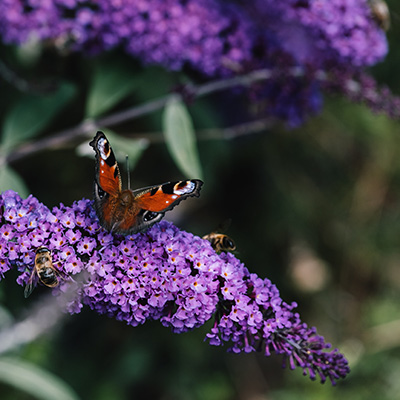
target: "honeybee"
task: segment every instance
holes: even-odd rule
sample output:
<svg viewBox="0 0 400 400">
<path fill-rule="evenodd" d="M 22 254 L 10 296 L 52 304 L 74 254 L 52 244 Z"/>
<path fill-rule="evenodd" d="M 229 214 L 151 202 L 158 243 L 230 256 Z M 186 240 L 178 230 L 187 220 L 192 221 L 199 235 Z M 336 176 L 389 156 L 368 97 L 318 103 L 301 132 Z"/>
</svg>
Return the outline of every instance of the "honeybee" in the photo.
<svg viewBox="0 0 400 400">
<path fill-rule="evenodd" d="M 374 19 L 381 29 L 385 30 L 386 31 L 389 29 L 390 25 L 390 14 L 389 9 L 385 1 L 383 0 L 369 0 L 369 3 L 372 15 Z"/>
<path fill-rule="evenodd" d="M 234 252 L 236 249 L 236 245 L 232 238 L 223 233 L 228 229 L 231 224 L 232 220 L 229 218 L 219 224 L 218 228 L 214 231 L 208 234 L 203 236 L 202 238 L 209 241 L 214 250 L 218 253 L 223 252 Z"/>
<path fill-rule="evenodd" d="M 236 245 L 234 241 L 228 236 L 224 234 L 215 232 L 211 232 L 211 233 L 204 236 L 202 238 L 208 240 L 215 251 L 219 253 L 223 251 L 227 252 L 228 251 L 232 252 L 236 250 Z"/>
<path fill-rule="evenodd" d="M 208 240 L 211 244 L 211 245 L 216 252 L 219 253 L 223 251 L 228 252 L 228 251 L 232 252 L 235 251 L 236 247 L 235 242 L 228 236 L 222 233 L 214 232 L 212 232 L 208 234 L 203 236 L 202 238 Z"/>
<path fill-rule="evenodd" d="M 34 267 L 33 268 L 27 284 L 24 290 L 24 295 L 26 299 L 29 296 L 37 285 L 38 280 L 46 286 L 53 288 L 59 285 L 60 281 L 62 278 L 61 274 L 53 265 L 51 253 L 47 247 L 41 246 L 36 251 Z"/>
</svg>

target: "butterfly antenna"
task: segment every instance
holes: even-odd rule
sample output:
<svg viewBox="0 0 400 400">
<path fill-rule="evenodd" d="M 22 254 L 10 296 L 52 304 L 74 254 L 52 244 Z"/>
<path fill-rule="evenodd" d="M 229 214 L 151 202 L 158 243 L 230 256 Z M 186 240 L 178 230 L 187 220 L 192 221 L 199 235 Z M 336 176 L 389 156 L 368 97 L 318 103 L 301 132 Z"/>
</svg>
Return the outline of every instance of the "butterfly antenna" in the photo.
<svg viewBox="0 0 400 400">
<path fill-rule="evenodd" d="M 130 189 L 130 176 L 129 161 L 129 157 L 130 156 L 126 155 L 126 164 L 127 176 L 128 174 L 127 179 L 128 177 L 127 181 L 128 189 Z"/>
</svg>

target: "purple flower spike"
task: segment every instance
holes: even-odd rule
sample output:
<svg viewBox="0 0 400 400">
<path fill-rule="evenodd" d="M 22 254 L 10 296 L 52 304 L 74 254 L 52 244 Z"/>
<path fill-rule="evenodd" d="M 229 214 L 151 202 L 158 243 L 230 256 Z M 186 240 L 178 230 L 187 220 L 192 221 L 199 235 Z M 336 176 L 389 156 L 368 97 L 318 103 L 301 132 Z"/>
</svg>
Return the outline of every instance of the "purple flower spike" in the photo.
<svg viewBox="0 0 400 400">
<path fill-rule="evenodd" d="M 221 0 L 127 0 L 121 1 L 99 0 L 95 1 L 69 0 L 39 1 L 35 0 L 1 0 L 0 5 L 0 37 L 4 43 L 21 44 L 31 40 L 37 40 L 60 49 L 96 54 L 118 47 L 144 63 L 160 65 L 170 70 L 194 70 L 205 78 L 217 78 L 242 74 L 262 68 L 270 68 L 277 75 L 260 87 L 259 97 L 268 101 L 266 112 L 288 121 L 289 125 L 296 126 L 302 123 L 306 117 L 320 111 L 322 104 L 321 83 L 314 71 L 327 73 L 329 82 L 336 83 L 332 73 L 344 71 L 353 75 L 382 60 L 388 52 L 386 36 L 373 17 L 367 0 L 259 0 L 230 2 Z M 290 72 L 295 66 L 304 73 L 297 78 Z M 388 103 L 398 112 L 398 105 L 394 99 Z M 346 92 L 343 84 L 340 92 Z M 378 96 L 387 100 L 388 96 Z"/>
<path fill-rule="evenodd" d="M 144 1 L 132 0 L 118 1 L 100 0 L 92 3 L 75 0 L 55 0 L 51 2 L 41 2 L 30 0 L 3 0 L 0 4 L 0 35 L 5 43 L 22 43 L 34 37 L 40 40 L 51 41 L 56 46 L 98 53 L 121 45 L 129 53 L 148 63 L 161 64 L 173 70 L 181 69 L 185 65 L 190 65 L 208 76 L 224 74 L 237 70 L 257 59 L 256 53 L 261 49 L 271 55 L 267 62 L 274 64 L 273 51 L 279 48 L 302 64 L 320 64 L 329 60 L 345 65 L 349 63 L 356 66 L 370 65 L 382 59 L 388 50 L 384 33 L 373 19 L 366 0 L 324 0 L 320 1 L 306 0 L 253 0 L 249 2 L 227 2 L 219 0 L 148 0 Z"/>
<path fill-rule="evenodd" d="M 337 349 L 332 350 L 322 336 L 318 336 L 315 328 L 309 328 L 294 311 L 296 304 L 287 304 L 280 297 L 278 289 L 267 279 L 262 279 L 252 273 L 231 253 L 216 254 L 209 242 L 184 231 L 165 221 L 158 223 L 145 232 L 129 236 L 110 235 L 100 228 L 91 201 L 81 200 L 68 207 L 62 205 L 50 211 L 31 196 L 24 201 L 14 191 L 6 191 L 0 195 L 0 277 L 12 267 L 17 267 L 21 273 L 17 280 L 20 285 L 26 284 L 34 261 L 35 250 L 39 246 L 45 246 L 53 253 L 53 265 L 65 276 L 75 276 L 84 270 L 83 280 L 64 278 L 55 293 L 76 287 L 75 297 L 66 306 L 69 313 L 77 313 L 85 305 L 98 312 L 136 326 L 150 319 L 157 320 L 178 334 L 200 326 L 215 316 L 215 322 L 207 338 L 211 345 L 229 344 L 229 350 L 236 353 L 243 352 L 262 351 L 268 356 L 273 352 L 283 355 L 291 369 L 299 367 L 314 380 L 318 375 L 323 383 L 328 377 L 334 385 L 339 378 L 344 378 L 349 372 L 348 362 Z M 19 224 L 26 218 L 30 223 Z"/>
</svg>

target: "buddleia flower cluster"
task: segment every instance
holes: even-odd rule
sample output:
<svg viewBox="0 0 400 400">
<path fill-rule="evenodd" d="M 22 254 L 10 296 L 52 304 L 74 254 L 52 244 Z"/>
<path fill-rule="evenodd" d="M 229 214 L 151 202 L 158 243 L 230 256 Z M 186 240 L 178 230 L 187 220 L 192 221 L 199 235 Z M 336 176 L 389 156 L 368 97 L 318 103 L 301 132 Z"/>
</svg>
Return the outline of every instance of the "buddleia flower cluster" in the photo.
<svg viewBox="0 0 400 400">
<path fill-rule="evenodd" d="M 304 324 L 295 310 L 296 303 L 288 304 L 283 301 L 276 286 L 267 279 L 263 279 L 252 273 L 231 253 L 216 254 L 208 241 L 181 230 L 169 222 L 162 221 L 144 232 L 128 236 L 112 235 L 100 227 L 91 201 L 83 199 L 68 206 L 60 205 L 51 211 L 32 196 L 24 200 L 16 193 L 10 190 L 0 194 L 0 277 L 4 279 L 9 269 L 16 268 L 20 273 L 16 281 L 22 286 L 26 285 L 33 267 L 36 249 L 40 246 L 46 246 L 52 253 L 54 266 L 65 276 L 58 287 L 51 289 L 56 296 L 71 287 L 77 291 L 64 307 L 68 313 L 78 313 L 84 306 L 133 326 L 142 324 L 149 320 L 156 320 L 176 333 L 186 332 L 202 325 L 213 317 L 214 323 L 206 338 L 211 345 L 226 345 L 234 353 L 260 351 L 268 356 L 272 353 L 281 354 L 292 369 L 299 367 L 312 379 L 319 377 L 323 383 L 328 379 L 334 384 L 349 373 L 348 362 L 338 349 L 334 349 L 313 329 Z"/>
<path fill-rule="evenodd" d="M 194 71 L 207 79 L 242 74 L 259 68 L 270 68 L 279 72 L 278 76 L 272 79 L 258 90 L 256 98 L 267 100 L 266 112 L 285 119 L 292 125 L 299 125 L 307 115 L 318 112 L 322 106 L 321 89 L 322 85 L 315 71 L 324 71 L 332 82 L 335 77 L 329 75 L 333 71 L 342 70 L 354 77 L 365 67 L 372 65 L 383 59 L 387 52 L 387 43 L 385 34 L 373 17 L 368 0 L 252 0 L 248 1 L 200 0 L 102 0 L 91 1 L 71 0 L 58 0 L 43 2 L 32 0 L 1 0 L 0 5 L 0 35 L 5 43 L 22 44 L 34 39 L 59 48 L 95 54 L 119 47 L 145 64 L 157 64 L 172 70 Z M 290 72 L 293 67 L 303 68 L 302 77 L 293 76 Z M 346 93 L 344 82 L 339 88 Z"/>
</svg>

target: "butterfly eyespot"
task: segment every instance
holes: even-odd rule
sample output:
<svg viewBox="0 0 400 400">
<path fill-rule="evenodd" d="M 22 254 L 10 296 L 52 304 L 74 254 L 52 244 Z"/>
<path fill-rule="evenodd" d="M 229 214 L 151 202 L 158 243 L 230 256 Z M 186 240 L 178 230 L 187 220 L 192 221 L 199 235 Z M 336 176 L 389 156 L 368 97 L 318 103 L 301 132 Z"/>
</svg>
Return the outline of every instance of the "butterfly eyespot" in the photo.
<svg viewBox="0 0 400 400">
<path fill-rule="evenodd" d="M 99 199 L 103 199 L 106 195 L 107 193 L 103 190 L 102 190 L 100 186 L 96 184 L 95 188 L 96 192 L 97 195 Z"/>
<path fill-rule="evenodd" d="M 159 213 L 148 211 L 146 211 L 143 215 L 143 221 L 147 222 L 151 221 L 156 218 L 159 214 Z"/>
<path fill-rule="evenodd" d="M 173 191 L 174 194 L 177 195 L 181 195 L 193 192 L 196 186 L 194 182 L 188 181 L 182 181 L 174 186 Z"/>
<path fill-rule="evenodd" d="M 106 160 L 109 156 L 110 152 L 109 145 L 107 140 L 103 138 L 101 138 L 98 142 L 98 149 L 100 153 L 101 158 L 104 160 Z"/>
</svg>

